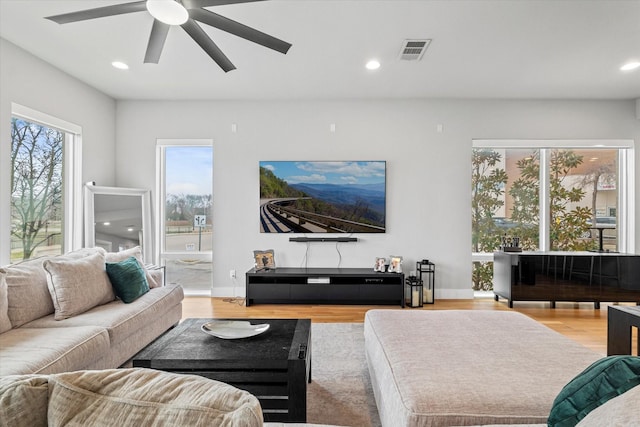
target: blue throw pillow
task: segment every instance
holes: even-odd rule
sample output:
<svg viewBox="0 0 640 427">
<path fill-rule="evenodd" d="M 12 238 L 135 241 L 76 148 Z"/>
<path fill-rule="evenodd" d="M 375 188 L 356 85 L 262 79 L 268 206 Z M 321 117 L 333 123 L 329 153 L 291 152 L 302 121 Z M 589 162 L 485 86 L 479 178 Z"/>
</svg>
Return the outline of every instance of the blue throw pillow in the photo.
<svg viewBox="0 0 640 427">
<path fill-rule="evenodd" d="M 149 286 L 144 271 L 134 256 L 132 256 L 120 262 L 114 263 L 106 263 L 106 270 L 116 295 L 125 303 L 131 303 L 144 294 L 149 291 Z"/>
<path fill-rule="evenodd" d="M 609 356 L 595 362 L 572 380 L 564 387 L 554 401 L 547 423 L 549 427 L 563 427 L 574 426 L 591 411 L 611 399 L 640 384 L 640 357 L 634 356 Z"/>
</svg>

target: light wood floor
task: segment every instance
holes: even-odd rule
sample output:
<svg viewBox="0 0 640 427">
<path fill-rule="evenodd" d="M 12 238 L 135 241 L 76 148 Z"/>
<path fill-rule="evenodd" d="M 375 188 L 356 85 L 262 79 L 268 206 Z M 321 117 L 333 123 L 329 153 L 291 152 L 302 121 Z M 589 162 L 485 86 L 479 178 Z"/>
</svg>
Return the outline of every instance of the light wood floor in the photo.
<svg viewBox="0 0 640 427">
<path fill-rule="evenodd" d="M 242 299 L 197 297 L 186 297 L 183 304 L 183 318 L 310 318 L 314 322 L 363 322 L 366 311 L 373 309 L 402 309 L 398 306 L 328 305 L 253 305 L 246 308 Z M 597 352 L 606 355 L 607 328 L 607 308 L 609 304 L 602 303 L 599 310 L 594 309 L 592 303 L 557 303 L 556 309 L 551 309 L 548 303 L 516 302 L 512 310 L 522 313 Z M 438 300 L 432 305 L 426 305 L 422 308 L 406 308 L 403 310 L 510 310 L 504 301 L 496 302 L 491 298 L 468 300 Z"/>
</svg>

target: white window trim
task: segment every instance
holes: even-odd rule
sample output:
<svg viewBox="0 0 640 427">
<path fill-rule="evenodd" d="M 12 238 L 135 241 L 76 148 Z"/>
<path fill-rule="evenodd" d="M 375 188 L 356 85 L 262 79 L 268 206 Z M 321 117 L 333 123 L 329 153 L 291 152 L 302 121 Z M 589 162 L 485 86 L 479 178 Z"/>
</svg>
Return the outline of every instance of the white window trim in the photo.
<svg viewBox="0 0 640 427">
<path fill-rule="evenodd" d="M 165 260 L 184 258 L 185 254 L 188 254 L 190 259 L 206 262 L 212 262 L 213 258 L 212 251 L 186 252 L 188 251 L 166 251 L 164 246 L 165 212 L 165 194 L 166 190 L 165 185 L 165 148 L 169 146 L 206 146 L 213 147 L 213 140 L 209 139 L 157 139 L 156 144 L 156 169 L 157 173 L 156 178 L 156 207 L 157 217 L 155 235 L 156 242 L 154 246 L 155 254 L 155 258 L 157 262 L 163 265 Z M 185 293 L 191 296 L 212 296 L 213 284 L 211 281 L 209 290 L 201 290 L 185 289 Z"/>
<path fill-rule="evenodd" d="M 472 148 L 506 148 L 519 149 L 536 148 L 540 149 L 549 148 L 579 148 L 584 149 L 605 148 L 634 149 L 634 140 L 612 139 L 602 140 L 592 139 L 570 140 L 538 140 L 516 139 L 472 139 Z"/>
<path fill-rule="evenodd" d="M 82 248 L 83 228 L 82 197 L 82 127 L 78 125 L 16 103 L 11 103 L 11 117 L 17 117 L 63 131 L 66 135 L 64 149 L 63 173 L 65 177 L 64 182 L 64 222 L 63 243 L 66 251 Z M 10 259 L 10 239 L 3 239 L 0 243 L 0 265 L 8 264 Z M 10 191 L 9 187 L 6 201 L 10 198 Z M 6 225 L 10 228 L 10 219 Z"/>
<path fill-rule="evenodd" d="M 547 231 L 549 178 L 546 172 L 548 152 L 544 149 L 572 148 L 581 149 L 619 149 L 618 165 L 618 222 L 619 226 L 618 237 L 618 251 L 625 253 L 635 253 L 635 170 L 634 157 L 635 145 L 634 140 L 618 139 L 599 140 L 595 139 L 571 140 L 537 140 L 515 139 L 472 139 L 472 149 L 482 148 L 523 149 L 531 148 L 540 150 L 541 179 L 540 198 L 540 251 L 549 251 L 549 236 Z M 472 261 L 493 261 L 493 254 L 473 252 Z"/>
</svg>

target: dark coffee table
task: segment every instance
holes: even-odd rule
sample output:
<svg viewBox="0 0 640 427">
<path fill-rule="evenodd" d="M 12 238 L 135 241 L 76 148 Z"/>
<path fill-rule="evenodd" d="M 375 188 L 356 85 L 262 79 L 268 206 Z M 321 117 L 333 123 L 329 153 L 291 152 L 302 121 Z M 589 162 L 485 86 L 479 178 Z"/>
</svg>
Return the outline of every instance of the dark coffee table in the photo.
<svg viewBox="0 0 640 427">
<path fill-rule="evenodd" d="M 152 343 L 133 358 L 133 366 L 151 368 L 175 373 L 194 374 L 221 381 L 250 392 L 258 398 L 261 404 L 265 421 L 296 422 L 306 422 L 306 398 L 307 382 L 311 382 L 311 319 L 227 319 L 231 320 L 248 320 L 253 324 L 270 323 L 270 329 L 255 337 L 227 340 L 208 335 L 201 331 L 201 326 L 214 319 L 201 319 L 193 318 L 185 320 Z"/>
<path fill-rule="evenodd" d="M 608 322 L 607 355 L 632 355 L 632 328 L 634 327 L 640 332 L 640 307 L 636 306 L 608 306 Z M 640 337 L 638 340 L 636 354 L 640 356 Z"/>
</svg>

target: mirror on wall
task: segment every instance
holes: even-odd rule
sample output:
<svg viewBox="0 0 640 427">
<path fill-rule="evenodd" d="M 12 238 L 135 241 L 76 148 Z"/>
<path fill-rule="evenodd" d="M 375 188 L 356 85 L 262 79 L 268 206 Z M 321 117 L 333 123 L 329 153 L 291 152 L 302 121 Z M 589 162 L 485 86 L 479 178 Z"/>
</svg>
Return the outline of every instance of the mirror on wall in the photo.
<svg viewBox="0 0 640 427">
<path fill-rule="evenodd" d="M 84 194 L 84 216 L 85 226 L 84 235 L 85 247 L 101 247 L 110 252 L 116 252 L 128 249 L 140 245 L 145 262 L 149 263 L 153 261 L 152 241 L 153 241 L 151 221 L 150 190 L 141 189 L 97 186 L 86 183 Z"/>
</svg>

